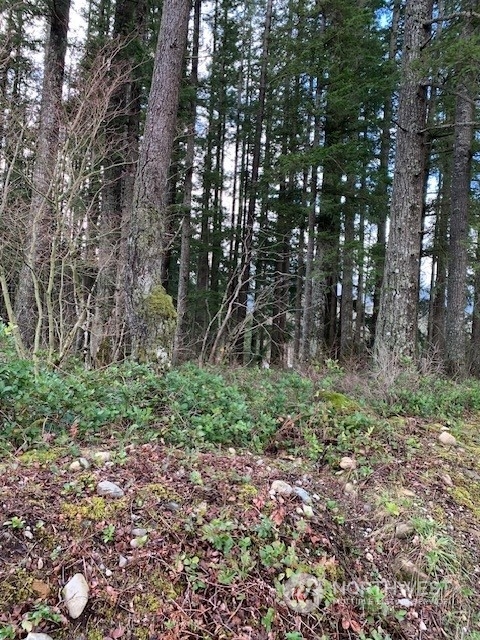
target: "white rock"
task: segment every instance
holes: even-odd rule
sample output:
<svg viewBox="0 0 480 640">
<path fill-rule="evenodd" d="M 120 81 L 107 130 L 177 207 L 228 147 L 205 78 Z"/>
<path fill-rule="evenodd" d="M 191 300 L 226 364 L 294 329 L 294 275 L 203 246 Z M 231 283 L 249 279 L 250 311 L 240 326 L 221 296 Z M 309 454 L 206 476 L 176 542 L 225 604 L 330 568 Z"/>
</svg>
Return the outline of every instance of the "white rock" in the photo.
<svg viewBox="0 0 480 640">
<path fill-rule="evenodd" d="M 290 496 L 293 491 L 293 487 L 289 484 L 283 481 L 279 480 L 273 481 L 269 492 L 272 497 L 277 494 L 283 496 Z"/>
<path fill-rule="evenodd" d="M 427 631 L 427 627 L 425 623 L 424 623 L 422 619 L 419 624 L 419 627 L 420 631 Z"/>
<path fill-rule="evenodd" d="M 402 598 L 396 601 L 401 606 L 407 608 L 414 606 L 414 603 L 408 598 Z"/>
<path fill-rule="evenodd" d="M 231 447 L 229 448 L 228 449 L 228 453 L 232 454 L 230 455 L 235 455 L 236 453 L 236 452 L 235 448 Z"/>
<path fill-rule="evenodd" d="M 438 438 L 439 442 L 446 446 L 455 446 L 457 442 L 455 437 L 453 435 L 446 431 L 442 431 L 439 436 Z"/>
<path fill-rule="evenodd" d="M 37 633 L 31 632 L 27 635 L 25 640 L 52 640 L 51 636 L 47 634 L 43 633 Z"/>
<path fill-rule="evenodd" d="M 79 462 L 83 469 L 88 469 L 90 468 L 90 464 L 88 460 L 84 457 L 80 457 L 78 462 Z"/>
<path fill-rule="evenodd" d="M 411 536 L 414 532 L 414 528 L 411 524 L 405 523 L 398 523 L 395 529 L 395 537 L 398 539 L 405 539 Z"/>
<path fill-rule="evenodd" d="M 303 507 L 302 507 L 304 514 L 307 518 L 309 518 L 313 517 L 314 513 L 313 510 L 311 506 L 306 504 L 303 504 Z"/>
<path fill-rule="evenodd" d="M 83 612 L 88 601 L 89 588 L 86 580 L 82 573 L 77 573 L 70 579 L 63 589 L 62 592 L 63 599 L 68 611 L 69 616 L 73 619 L 78 618 Z"/>
<path fill-rule="evenodd" d="M 147 536 L 146 535 L 141 537 L 135 538 L 130 541 L 130 546 L 134 549 L 140 548 L 144 546 L 146 544 L 147 540 Z"/>
<path fill-rule="evenodd" d="M 441 478 L 443 480 L 444 484 L 450 487 L 453 487 L 453 482 L 451 476 L 448 474 L 446 473 L 442 475 Z"/>
<path fill-rule="evenodd" d="M 113 454 L 109 451 L 99 451 L 94 453 L 92 457 L 94 462 L 99 465 L 104 464 L 110 460 Z"/>
<path fill-rule="evenodd" d="M 352 495 L 356 493 L 355 486 L 353 483 L 347 482 L 345 485 L 344 489 L 344 493 L 348 495 Z"/>
<path fill-rule="evenodd" d="M 76 460 L 72 462 L 69 467 L 69 470 L 74 472 L 79 471 L 82 469 L 82 465 L 81 465 L 80 461 Z"/>
<path fill-rule="evenodd" d="M 97 495 L 113 498 L 120 498 L 124 496 L 124 491 L 116 484 L 112 482 L 108 481 L 100 481 L 97 486 Z"/>
<path fill-rule="evenodd" d="M 132 530 L 132 535 L 136 537 L 142 537 L 147 535 L 147 530 L 143 528 L 136 528 Z"/>
<path fill-rule="evenodd" d="M 346 470 L 355 470 L 357 466 L 357 465 L 356 461 L 352 458 L 347 456 L 344 456 L 340 461 L 339 465 L 341 469 Z"/>
<path fill-rule="evenodd" d="M 111 577 L 113 574 L 111 570 L 110 569 L 106 569 L 105 572 L 105 576 L 107 577 Z"/>
</svg>

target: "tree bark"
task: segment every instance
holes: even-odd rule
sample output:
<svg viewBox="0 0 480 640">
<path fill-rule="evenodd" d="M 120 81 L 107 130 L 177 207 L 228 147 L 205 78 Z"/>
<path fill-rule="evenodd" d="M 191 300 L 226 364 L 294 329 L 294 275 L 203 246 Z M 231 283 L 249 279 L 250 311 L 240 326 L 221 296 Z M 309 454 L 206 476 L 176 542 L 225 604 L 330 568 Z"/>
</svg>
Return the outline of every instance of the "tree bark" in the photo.
<svg viewBox="0 0 480 640">
<path fill-rule="evenodd" d="M 390 228 L 374 349 L 375 359 L 379 365 L 382 358 L 401 357 L 412 357 L 416 356 L 418 289 L 418 279 L 420 260 L 420 238 L 424 191 L 424 181 L 426 150 L 424 133 L 427 113 L 427 101 L 426 88 L 423 84 L 419 61 L 430 36 L 430 26 L 426 24 L 432 14 L 433 0 L 408 0 L 405 12 L 405 25 L 402 67 L 402 82 L 399 94 L 397 140 L 391 209 Z"/>
<path fill-rule="evenodd" d="M 466 348 L 465 315 L 467 303 L 467 283 L 468 237 L 469 231 L 468 218 L 470 195 L 471 167 L 473 132 L 473 121 L 476 103 L 465 85 L 460 87 L 456 100 L 452 180 L 451 187 L 451 207 L 447 291 L 446 326 L 446 369 L 452 375 L 463 377 L 467 373 Z"/>
<path fill-rule="evenodd" d="M 186 334 L 185 321 L 187 310 L 187 305 L 190 265 L 191 217 L 191 213 L 195 143 L 196 95 L 193 95 L 190 104 L 190 121 L 188 125 L 185 159 L 186 172 L 185 177 L 183 205 L 184 209 L 182 223 L 178 289 L 177 294 L 177 322 L 174 339 L 174 347 L 172 359 L 174 364 L 178 363 L 181 359 L 184 340 Z M 194 7 L 194 17 L 191 70 L 190 77 L 190 83 L 192 90 L 196 91 L 198 83 L 198 61 L 201 11 L 201 0 L 195 0 Z"/>
<path fill-rule="evenodd" d="M 258 193 L 262 140 L 267 82 L 267 72 L 271 26 L 273 13 L 273 0 L 268 0 L 267 3 L 265 23 L 263 36 L 258 105 L 255 123 L 255 129 L 253 145 L 252 167 L 248 187 L 248 201 L 245 225 L 243 231 L 241 266 L 242 285 L 239 294 L 237 304 L 237 321 L 240 326 L 245 323 L 247 312 L 247 301 L 250 282 L 253 248 L 255 213 Z M 243 357 L 245 332 L 242 330 L 238 339 L 236 350 L 238 358 L 242 361 Z"/>
<path fill-rule="evenodd" d="M 166 0 L 163 5 L 161 26 L 158 41 L 144 133 L 135 181 L 131 227 L 128 241 L 127 278 L 127 315 L 130 334 L 132 355 L 136 360 L 161 363 L 170 358 L 173 342 L 173 331 L 176 314 L 171 300 L 161 285 L 162 261 L 162 249 L 168 199 L 168 177 L 174 139 L 190 7 L 190 0 Z"/>
<path fill-rule="evenodd" d="M 380 142 L 380 159 L 378 187 L 379 194 L 379 208 L 377 224 L 377 234 L 376 243 L 373 249 L 373 255 L 375 266 L 375 285 L 373 297 L 373 310 L 372 327 L 374 332 L 378 315 L 385 260 L 387 211 L 389 198 L 389 169 L 390 163 L 392 118 L 393 112 L 392 95 L 389 95 L 385 101 Z M 388 59 L 393 65 L 397 53 L 398 45 L 398 34 L 401 6 L 401 0 L 394 0 L 392 22 L 390 33 Z"/>
<path fill-rule="evenodd" d="M 140 88 L 141 82 L 136 68 L 128 68 L 126 82 L 120 84 L 111 99 L 109 107 L 109 120 L 106 124 L 107 156 L 105 160 L 104 181 L 102 192 L 102 203 L 99 226 L 98 257 L 99 273 L 96 286 L 95 307 L 95 315 L 92 326 L 91 355 L 98 365 L 105 365 L 112 361 L 115 357 L 121 332 L 116 321 L 118 315 L 114 311 L 116 285 L 122 234 L 122 223 L 125 211 L 131 208 L 131 189 L 127 188 L 128 177 L 131 170 L 128 166 L 138 155 L 138 132 L 141 109 Z M 145 0 L 118 0 L 115 10 L 113 34 L 118 43 L 119 48 L 114 60 L 114 64 L 123 65 L 132 64 L 131 57 L 132 53 L 144 36 L 147 5 Z M 131 135 L 132 124 L 136 134 Z"/>
</svg>

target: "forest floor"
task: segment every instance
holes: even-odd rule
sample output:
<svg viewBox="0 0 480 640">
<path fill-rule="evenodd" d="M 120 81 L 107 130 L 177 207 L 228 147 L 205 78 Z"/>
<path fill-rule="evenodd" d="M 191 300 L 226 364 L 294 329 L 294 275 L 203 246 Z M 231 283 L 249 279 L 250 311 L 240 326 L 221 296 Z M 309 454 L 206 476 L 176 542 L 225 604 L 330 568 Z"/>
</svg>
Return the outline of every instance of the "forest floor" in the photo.
<svg viewBox="0 0 480 640">
<path fill-rule="evenodd" d="M 299 640 L 303 639 L 428 640 L 480 639 L 480 422 L 474 415 L 451 431 L 457 443 L 439 441 L 444 425 L 414 418 L 392 418 L 380 421 L 354 442 L 348 455 L 315 455 L 316 442 L 303 435 L 293 454 L 284 444 L 296 438 L 294 419 L 286 418 L 262 456 L 244 449 L 222 448 L 187 451 L 155 442 L 124 443 L 107 435 L 92 445 L 79 439 L 73 426 L 67 446 L 49 435 L 46 445 L 5 456 L 0 465 L 0 640 L 26 637 L 43 640 L 48 633 L 54 640 L 183 639 Z M 87 580 L 88 593 L 84 610 L 75 620 L 68 613 L 62 587 L 78 572 Z M 102 495 L 97 483 L 107 480 L 121 488 L 121 497 Z"/>
</svg>

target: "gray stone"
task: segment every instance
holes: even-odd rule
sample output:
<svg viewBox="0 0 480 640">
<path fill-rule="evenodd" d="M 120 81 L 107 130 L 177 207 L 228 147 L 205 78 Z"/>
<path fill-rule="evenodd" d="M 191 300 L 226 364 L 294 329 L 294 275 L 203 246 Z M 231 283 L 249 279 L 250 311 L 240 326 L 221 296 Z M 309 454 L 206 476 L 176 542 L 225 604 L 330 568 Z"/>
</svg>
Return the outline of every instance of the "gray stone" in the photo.
<svg viewBox="0 0 480 640">
<path fill-rule="evenodd" d="M 301 499 L 304 504 L 310 504 L 312 503 L 312 499 L 308 492 L 304 489 L 300 487 L 297 486 L 293 488 L 293 492 Z"/>
<path fill-rule="evenodd" d="M 308 518 L 312 518 L 314 514 L 312 507 L 310 505 L 304 504 L 303 507 L 303 511 L 304 515 Z"/>
<path fill-rule="evenodd" d="M 340 461 L 339 465 L 341 469 L 346 470 L 355 470 L 357 466 L 356 460 L 350 457 L 346 456 L 340 460 Z"/>
<path fill-rule="evenodd" d="M 147 530 L 143 528 L 136 528 L 132 530 L 132 535 L 136 537 L 142 537 L 147 535 Z"/>
<path fill-rule="evenodd" d="M 293 487 L 289 484 L 283 481 L 279 480 L 273 481 L 269 492 L 271 497 L 278 495 L 286 497 L 291 495 L 293 491 Z"/>
<path fill-rule="evenodd" d="M 128 563 L 128 562 L 127 558 L 122 555 L 120 555 L 119 558 L 119 562 L 118 564 L 119 568 L 125 568 Z"/>
<path fill-rule="evenodd" d="M 407 608 L 414 606 L 414 605 L 413 601 L 408 598 L 402 598 L 397 601 L 397 603 L 401 606 Z"/>
<path fill-rule="evenodd" d="M 412 525 L 405 523 L 398 523 L 395 529 L 395 537 L 398 539 L 405 539 L 411 536 L 414 532 L 414 528 Z"/>
<path fill-rule="evenodd" d="M 124 496 L 124 491 L 116 484 L 112 482 L 108 481 L 100 481 L 97 486 L 97 494 L 101 496 L 113 498 L 120 498 Z"/>
<path fill-rule="evenodd" d="M 131 548 L 136 549 L 143 547 L 146 543 L 147 541 L 147 537 L 145 534 L 145 536 L 134 538 L 130 541 L 130 544 Z"/>
<path fill-rule="evenodd" d="M 110 451 L 98 451 L 93 454 L 92 458 L 94 462 L 98 465 L 102 465 L 111 460 L 112 454 Z"/>
<path fill-rule="evenodd" d="M 79 462 L 83 469 L 88 469 L 90 468 L 90 464 L 88 460 L 84 457 L 79 458 Z"/>
<path fill-rule="evenodd" d="M 77 619 L 83 613 L 88 601 L 89 589 L 88 584 L 83 574 L 77 573 L 66 584 L 62 591 L 63 600 L 67 608 L 69 616 L 73 619 Z"/>
<path fill-rule="evenodd" d="M 69 470 L 73 472 L 80 471 L 82 468 L 80 461 L 76 460 L 72 462 L 69 467 Z"/>
<path fill-rule="evenodd" d="M 52 640 L 51 636 L 47 634 L 43 633 L 37 633 L 31 632 L 27 635 L 25 640 Z"/>
<path fill-rule="evenodd" d="M 349 482 L 345 483 L 344 492 L 347 495 L 352 495 L 356 494 L 355 486 L 353 483 Z"/>
</svg>

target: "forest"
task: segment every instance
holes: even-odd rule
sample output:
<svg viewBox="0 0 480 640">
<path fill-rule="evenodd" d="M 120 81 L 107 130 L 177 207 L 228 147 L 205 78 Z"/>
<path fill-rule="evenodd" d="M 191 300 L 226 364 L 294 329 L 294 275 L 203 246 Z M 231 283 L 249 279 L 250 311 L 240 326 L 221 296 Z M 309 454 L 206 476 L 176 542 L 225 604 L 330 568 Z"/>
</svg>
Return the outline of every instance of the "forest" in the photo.
<svg viewBox="0 0 480 640">
<path fill-rule="evenodd" d="M 18 354 L 59 364 L 74 353 L 90 366 L 102 366 L 131 356 L 142 362 L 166 360 L 304 366 L 330 358 L 342 361 L 371 358 L 381 366 L 392 361 L 425 360 L 457 377 L 476 372 L 480 358 L 478 251 L 478 121 L 479 8 L 476 2 L 368 1 L 234 3 L 230 0 L 158 3 L 152 0 L 9 2 L 2 9 L 0 66 L 2 199 L 1 230 L 1 316 L 13 329 Z"/>
<path fill-rule="evenodd" d="M 0 0 L 0 640 L 480 640 L 480 137 L 480 1 L 467 0 Z"/>
</svg>

